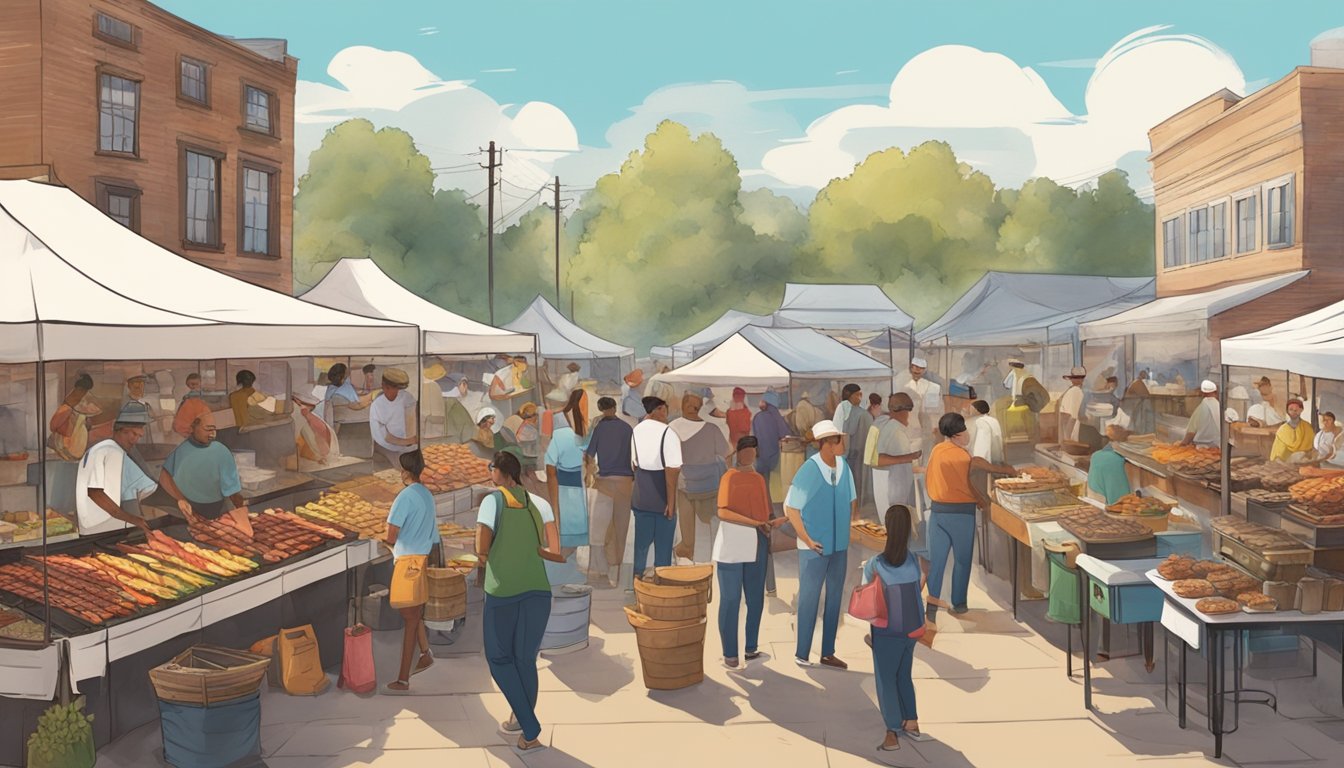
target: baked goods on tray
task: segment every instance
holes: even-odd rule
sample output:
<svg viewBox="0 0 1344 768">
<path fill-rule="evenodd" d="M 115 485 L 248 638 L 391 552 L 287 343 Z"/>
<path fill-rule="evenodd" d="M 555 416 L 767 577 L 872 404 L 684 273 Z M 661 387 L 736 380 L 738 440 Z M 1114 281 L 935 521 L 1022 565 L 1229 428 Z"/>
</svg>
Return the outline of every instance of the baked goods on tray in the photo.
<svg viewBox="0 0 1344 768">
<path fill-rule="evenodd" d="M 1170 581 L 1198 578 L 1194 570 L 1195 561 L 1191 558 L 1175 554 L 1172 554 L 1163 562 L 1158 565 L 1156 569 L 1159 576 L 1164 579 Z"/>
<path fill-rule="evenodd" d="M 1228 598 L 1234 598 L 1243 593 L 1252 591 L 1259 592 L 1263 586 L 1263 582 L 1234 569 L 1228 569 L 1209 574 L 1206 578 L 1221 595 Z"/>
<path fill-rule="evenodd" d="M 1113 541 L 1120 542 L 1139 541 L 1153 536 L 1152 530 L 1143 524 L 1130 520 L 1109 516 L 1101 510 L 1090 507 L 1083 507 L 1061 513 L 1059 519 L 1060 525 L 1084 542 L 1104 542 Z"/>
<path fill-rule="evenodd" d="M 1131 493 L 1122 497 L 1113 504 L 1107 507 L 1107 511 L 1113 514 L 1128 516 L 1164 516 L 1176 505 L 1166 503 L 1152 497 L 1144 497 Z"/>
<path fill-rule="evenodd" d="M 1261 592 L 1247 592 L 1237 595 L 1237 601 L 1246 612 L 1272 612 L 1278 610 L 1278 603 L 1274 598 Z"/>
<path fill-rule="evenodd" d="M 1217 615 L 1237 612 L 1241 610 L 1240 605 L 1237 601 L 1219 597 L 1212 597 L 1199 600 L 1196 604 L 1196 610 L 1207 615 Z"/>
<path fill-rule="evenodd" d="M 1203 579 L 1183 579 L 1173 583 L 1172 588 L 1176 595 L 1183 598 L 1192 599 L 1212 597 L 1219 593 L 1212 583 Z"/>
<path fill-rule="evenodd" d="M 1270 528 L 1235 516 L 1224 516 L 1213 519 L 1211 525 L 1216 532 L 1235 540 L 1252 550 L 1262 553 L 1295 551 L 1305 549 L 1305 545 L 1282 530 Z"/>
</svg>

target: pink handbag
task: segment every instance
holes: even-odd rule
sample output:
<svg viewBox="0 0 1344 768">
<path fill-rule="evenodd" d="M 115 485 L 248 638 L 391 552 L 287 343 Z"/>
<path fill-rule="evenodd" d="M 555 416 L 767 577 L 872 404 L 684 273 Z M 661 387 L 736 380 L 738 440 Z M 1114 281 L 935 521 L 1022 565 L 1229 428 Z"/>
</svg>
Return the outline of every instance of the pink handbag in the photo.
<svg viewBox="0 0 1344 768">
<path fill-rule="evenodd" d="M 341 673 L 338 682 L 338 687 L 344 688 L 358 694 L 368 693 L 376 688 L 376 681 L 372 647 L 372 632 L 368 627 L 361 624 L 345 629 L 344 648 Z"/>
<path fill-rule="evenodd" d="M 852 593 L 848 609 L 848 614 L 853 617 L 870 623 L 875 628 L 887 628 L 887 610 L 885 589 L 880 577 L 875 575 L 872 581 L 866 584 L 855 587 Z"/>
</svg>

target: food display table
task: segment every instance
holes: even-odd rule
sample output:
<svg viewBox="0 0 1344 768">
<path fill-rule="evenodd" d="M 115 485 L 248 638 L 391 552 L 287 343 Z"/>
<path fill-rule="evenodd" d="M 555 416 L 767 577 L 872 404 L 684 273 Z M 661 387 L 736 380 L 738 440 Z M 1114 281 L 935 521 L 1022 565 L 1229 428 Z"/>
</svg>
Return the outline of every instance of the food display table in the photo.
<svg viewBox="0 0 1344 768">
<path fill-rule="evenodd" d="M 989 521 L 1010 537 L 1011 543 L 1011 585 L 1013 618 L 1017 619 L 1020 589 L 1020 550 L 1025 547 L 1030 553 L 1040 549 L 1043 541 L 1046 537 L 1056 541 L 1072 541 L 1077 540 L 1056 522 L 1052 521 L 1038 522 L 1029 522 L 997 502 L 991 502 Z"/>
<path fill-rule="evenodd" d="M 1090 710 L 1092 706 L 1091 673 L 1091 629 L 1090 613 L 1095 612 L 1112 624 L 1140 624 L 1146 671 L 1151 672 L 1154 667 L 1154 623 L 1161 619 L 1162 594 L 1148 579 L 1146 574 L 1160 563 L 1162 559 L 1117 560 L 1109 561 L 1081 553 L 1076 559 L 1079 583 L 1079 605 L 1081 624 L 1085 708 Z"/>
<path fill-rule="evenodd" d="M 1161 592 L 1164 600 L 1160 620 L 1166 632 L 1181 639 L 1182 645 L 1178 668 L 1178 721 L 1181 728 L 1186 726 L 1187 649 L 1204 650 L 1208 671 L 1207 691 L 1209 728 L 1214 738 L 1214 759 L 1221 758 L 1224 734 L 1236 732 L 1241 699 L 1241 636 L 1246 630 L 1295 629 L 1331 626 L 1344 627 L 1344 611 L 1326 612 L 1309 615 L 1293 610 L 1264 613 L 1234 613 L 1208 616 L 1195 609 L 1197 600 L 1179 597 L 1172 589 L 1172 583 L 1161 578 L 1155 569 L 1144 574 Z M 1233 642 L 1234 687 L 1230 691 L 1225 688 L 1226 666 L 1226 644 L 1230 635 Z M 1229 731 L 1224 728 L 1225 700 L 1229 696 L 1234 698 L 1234 726 Z M 1344 700 L 1344 667 L 1341 667 L 1341 699 Z M 1261 703 L 1276 705 L 1272 698 Z"/>
</svg>

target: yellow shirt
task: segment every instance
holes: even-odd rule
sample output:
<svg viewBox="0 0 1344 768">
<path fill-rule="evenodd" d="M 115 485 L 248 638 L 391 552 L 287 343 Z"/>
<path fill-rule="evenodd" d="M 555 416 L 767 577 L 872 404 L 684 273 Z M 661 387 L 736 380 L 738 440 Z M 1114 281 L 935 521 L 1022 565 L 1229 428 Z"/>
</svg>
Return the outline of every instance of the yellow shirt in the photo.
<svg viewBox="0 0 1344 768">
<path fill-rule="evenodd" d="M 1287 461 L 1293 454 L 1313 450 L 1315 434 L 1313 428 L 1306 421 L 1299 421 L 1298 427 L 1294 428 L 1287 422 L 1279 426 L 1270 456 L 1271 461 Z"/>
</svg>

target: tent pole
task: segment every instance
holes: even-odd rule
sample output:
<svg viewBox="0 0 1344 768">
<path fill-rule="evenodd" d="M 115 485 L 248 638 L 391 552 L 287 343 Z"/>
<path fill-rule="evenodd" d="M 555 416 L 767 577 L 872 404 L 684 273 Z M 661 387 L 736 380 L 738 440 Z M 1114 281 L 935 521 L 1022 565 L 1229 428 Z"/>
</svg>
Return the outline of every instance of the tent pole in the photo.
<svg viewBox="0 0 1344 768">
<path fill-rule="evenodd" d="M 1230 427 L 1224 415 L 1228 406 L 1228 393 L 1229 369 L 1228 365 L 1222 365 L 1221 369 L 1223 385 L 1219 390 L 1220 406 L 1219 410 L 1221 439 L 1220 444 L 1221 453 L 1220 472 L 1220 511 L 1223 516 L 1230 515 L 1230 471 L 1231 447 L 1229 443 L 1230 433 Z"/>
<path fill-rule="evenodd" d="M 1317 392 L 1318 379 L 1312 376 L 1310 387 L 1311 421 L 1314 430 L 1319 429 L 1319 405 L 1317 401 L 1318 391 Z"/>
<path fill-rule="evenodd" d="M 48 529 L 46 523 L 47 495 L 47 461 L 45 441 L 38 439 L 39 468 L 38 499 L 38 513 L 42 534 L 41 549 L 43 561 L 43 645 L 51 645 L 51 606 L 49 586 L 49 577 L 46 564 L 48 553 Z M 37 385 L 38 425 L 39 439 L 44 431 L 43 426 L 47 423 L 46 366 L 43 354 L 39 353 L 39 359 L 37 363 Z"/>
<path fill-rule="evenodd" d="M 888 338 L 889 364 L 891 375 L 889 385 L 893 392 L 895 389 L 895 381 L 897 368 L 895 364 L 894 351 L 892 335 L 892 330 L 889 326 L 887 330 Z"/>
</svg>

